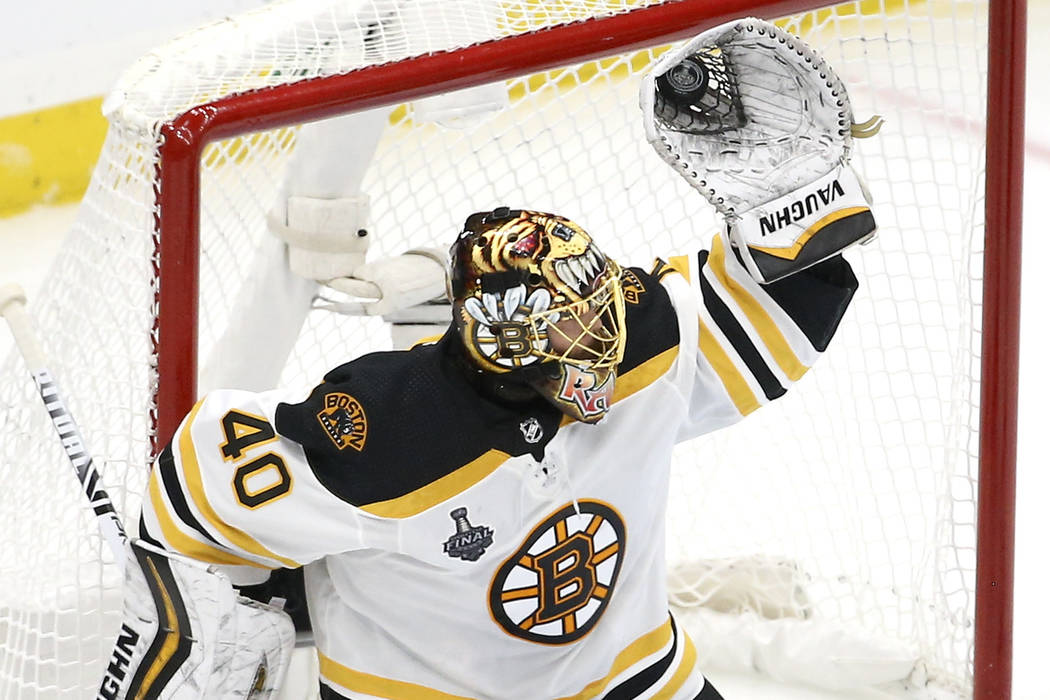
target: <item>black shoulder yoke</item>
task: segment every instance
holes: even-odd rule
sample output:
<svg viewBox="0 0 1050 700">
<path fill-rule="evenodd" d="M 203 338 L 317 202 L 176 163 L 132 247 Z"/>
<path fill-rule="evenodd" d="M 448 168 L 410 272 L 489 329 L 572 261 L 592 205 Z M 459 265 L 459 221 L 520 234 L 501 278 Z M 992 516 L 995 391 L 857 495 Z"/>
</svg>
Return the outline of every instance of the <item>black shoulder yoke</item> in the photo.
<svg viewBox="0 0 1050 700">
<path fill-rule="evenodd" d="M 482 456 L 491 449 L 517 456 L 530 452 L 538 459 L 557 429 L 561 414 L 541 398 L 521 403 L 496 402 L 478 390 L 465 373 L 454 350 L 459 338 L 450 330 L 439 342 L 406 350 L 368 354 L 330 371 L 305 401 L 295 404 L 280 403 L 276 413 L 276 431 L 302 445 L 315 476 L 333 493 L 357 507 L 396 498 L 423 487 Z M 525 424 L 533 417 L 539 422 L 542 437 L 532 444 L 525 440 Z"/>
<path fill-rule="evenodd" d="M 638 268 L 633 267 L 624 269 L 623 278 L 626 311 L 627 341 L 624 358 L 618 369 L 618 374 L 622 376 L 644 362 L 679 344 L 679 330 L 677 317 L 667 291 L 655 276 Z"/>
</svg>

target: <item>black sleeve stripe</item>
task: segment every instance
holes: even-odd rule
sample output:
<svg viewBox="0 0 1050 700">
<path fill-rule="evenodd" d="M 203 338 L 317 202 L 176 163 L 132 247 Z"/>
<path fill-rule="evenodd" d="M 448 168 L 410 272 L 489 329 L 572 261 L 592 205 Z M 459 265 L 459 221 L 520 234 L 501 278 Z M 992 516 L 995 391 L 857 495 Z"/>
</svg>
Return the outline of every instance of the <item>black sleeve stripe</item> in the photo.
<svg viewBox="0 0 1050 700">
<path fill-rule="evenodd" d="M 320 694 L 321 700 L 352 700 L 349 696 L 345 696 L 338 693 L 325 683 L 323 679 L 320 682 Z"/>
<path fill-rule="evenodd" d="M 700 251 L 698 258 L 699 280 L 705 306 L 718 327 L 729 341 L 734 350 L 757 381 L 767 399 L 772 400 L 786 394 L 786 388 L 782 386 L 731 311 L 718 296 L 702 272 L 707 259 L 708 251 Z"/>
<path fill-rule="evenodd" d="M 159 470 L 158 477 L 176 514 L 183 524 L 210 542 L 225 549 L 200 523 L 193 514 L 188 505 L 178 479 L 173 455 L 170 444 L 160 454 L 155 468 Z"/>
<path fill-rule="evenodd" d="M 159 541 L 150 534 L 146 526 L 144 514 L 140 513 L 138 524 L 138 538 L 160 549 L 167 549 Z"/>
</svg>

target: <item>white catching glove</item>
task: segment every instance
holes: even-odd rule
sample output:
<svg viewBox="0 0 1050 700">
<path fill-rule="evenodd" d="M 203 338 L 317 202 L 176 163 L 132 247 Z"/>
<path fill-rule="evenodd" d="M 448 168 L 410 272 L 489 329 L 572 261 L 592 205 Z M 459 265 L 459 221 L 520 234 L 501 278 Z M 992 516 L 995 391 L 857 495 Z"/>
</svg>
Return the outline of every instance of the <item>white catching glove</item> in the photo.
<svg viewBox="0 0 1050 700">
<path fill-rule="evenodd" d="M 128 564 L 125 571 L 123 622 L 97 696 L 109 700 L 149 697 L 161 700 L 264 700 L 278 696 L 296 639 L 292 619 L 279 609 L 238 596 L 228 579 L 209 566 L 135 540 L 128 546 Z"/>
<path fill-rule="evenodd" d="M 863 125 L 854 125 L 847 89 L 824 60 L 799 39 L 760 19 L 748 18 L 714 27 L 661 58 L 642 82 L 640 98 L 646 136 L 660 156 L 706 197 L 726 219 L 728 235 L 750 273 L 760 282 L 770 282 L 817 263 L 855 243 L 871 239 L 876 229 L 867 192 L 849 164 L 853 136 L 872 136 L 882 124 L 873 119 Z"/>
</svg>

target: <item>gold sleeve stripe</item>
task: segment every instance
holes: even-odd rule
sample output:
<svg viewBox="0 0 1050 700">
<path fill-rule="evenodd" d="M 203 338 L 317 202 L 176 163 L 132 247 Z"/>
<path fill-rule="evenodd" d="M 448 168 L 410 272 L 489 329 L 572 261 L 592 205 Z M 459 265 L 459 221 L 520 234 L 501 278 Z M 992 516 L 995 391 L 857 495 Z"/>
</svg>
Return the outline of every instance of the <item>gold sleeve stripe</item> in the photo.
<svg viewBox="0 0 1050 700">
<path fill-rule="evenodd" d="M 510 458 L 510 455 L 498 450 L 490 450 L 473 461 L 423 487 L 399 497 L 362 506 L 360 509 L 373 515 L 390 518 L 405 518 L 414 516 L 462 492 L 482 480 Z"/>
<path fill-rule="evenodd" d="M 786 247 L 771 248 L 755 246 L 750 246 L 754 249 L 782 259 L 793 260 L 797 257 L 806 243 L 820 230 L 834 222 L 856 214 L 870 211 L 869 207 L 852 207 L 830 213 L 813 224 L 802 234 L 792 246 Z"/>
<path fill-rule="evenodd" d="M 653 700 L 671 700 L 688 679 L 695 667 L 697 655 L 695 647 L 688 635 L 683 632 L 682 636 L 685 641 L 685 647 L 681 661 L 677 669 L 667 685 L 653 696 Z"/>
<path fill-rule="evenodd" d="M 675 256 L 669 257 L 668 262 L 669 266 L 683 275 L 687 281 L 691 281 L 690 275 L 689 256 L 685 255 Z"/>
<path fill-rule="evenodd" d="M 161 494 L 158 473 L 155 469 L 149 479 L 149 493 L 151 505 L 166 543 L 179 552 L 194 559 L 208 563 L 241 566 L 249 566 L 265 569 L 271 568 L 216 548 L 209 544 L 195 540 L 183 533 L 171 516 Z"/>
<path fill-rule="evenodd" d="M 214 528 L 237 547 L 259 557 L 272 559 L 289 568 L 296 568 L 300 566 L 298 562 L 278 555 L 272 552 L 246 533 L 228 524 L 219 517 L 205 496 L 198 460 L 191 433 L 194 421 L 204 401 L 196 404 L 187 417 L 178 437 L 178 444 L 187 488 L 197 509 Z"/>
<path fill-rule="evenodd" d="M 454 695 L 413 683 L 391 679 L 351 669 L 329 658 L 318 650 L 319 668 L 322 678 L 332 681 L 348 691 L 385 698 L 397 698 L 401 700 L 472 700 L 464 696 Z"/>
<path fill-rule="evenodd" d="M 760 403 L 744 378 L 701 318 L 699 319 L 699 348 L 711 366 L 719 376 L 726 391 L 741 415 L 747 415 L 760 407 Z"/>
<path fill-rule="evenodd" d="M 729 275 L 725 265 L 725 251 L 720 237 L 716 236 L 708 260 L 708 267 L 741 308 L 780 368 L 791 381 L 797 381 L 809 369 L 798 358 L 776 323 L 753 295 Z"/>
<path fill-rule="evenodd" d="M 672 633 L 672 626 L 669 618 L 664 624 L 639 638 L 633 642 L 616 656 L 609 671 L 605 676 L 590 683 L 578 694 L 562 698 L 558 700 L 590 700 L 598 696 L 604 691 L 611 681 L 628 668 L 645 658 L 660 651 L 669 643 Z"/>
</svg>

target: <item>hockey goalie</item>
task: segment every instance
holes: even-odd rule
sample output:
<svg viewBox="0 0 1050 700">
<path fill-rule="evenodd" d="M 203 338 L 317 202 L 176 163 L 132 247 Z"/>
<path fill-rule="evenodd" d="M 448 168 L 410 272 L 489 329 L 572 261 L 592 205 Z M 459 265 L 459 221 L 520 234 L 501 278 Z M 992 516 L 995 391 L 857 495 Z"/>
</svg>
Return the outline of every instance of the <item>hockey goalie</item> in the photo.
<svg viewBox="0 0 1050 700">
<path fill-rule="evenodd" d="M 125 593 L 125 625 L 104 685 L 104 698 L 270 698 L 279 684 L 294 635 L 281 607 L 240 598 L 232 584 L 259 583 L 272 569 L 302 570 L 323 698 L 722 698 L 698 668 L 696 647 L 668 611 L 663 541 L 673 445 L 731 424 L 780 396 L 812 366 L 828 346 L 859 284 L 841 251 L 875 236 L 875 224 L 866 193 L 849 163 L 855 126 L 845 88 L 825 62 L 802 42 L 761 20 L 747 19 L 716 27 L 664 56 L 641 85 L 640 103 L 647 137 L 661 157 L 721 212 L 725 224 L 695 250 L 672 251 L 649 267 L 633 267 L 602 254 L 602 231 L 587 231 L 587 212 L 542 213 L 518 202 L 469 215 L 451 245 L 447 285 L 453 316 L 441 339 L 406 350 L 366 355 L 334 369 L 306 396 L 277 391 L 212 390 L 193 408 L 152 469 Z"/>
</svg>

